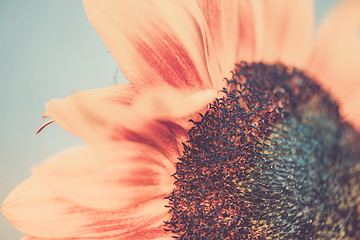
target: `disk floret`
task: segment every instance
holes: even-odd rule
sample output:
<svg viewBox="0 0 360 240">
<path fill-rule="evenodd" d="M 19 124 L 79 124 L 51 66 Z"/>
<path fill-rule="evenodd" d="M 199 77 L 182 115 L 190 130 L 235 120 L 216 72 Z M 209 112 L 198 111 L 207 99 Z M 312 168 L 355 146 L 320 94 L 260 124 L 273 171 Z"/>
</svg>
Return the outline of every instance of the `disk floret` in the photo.
<svg viewBox="0 0 360 240">
<path fill-rule="evenodd" d="M 235 66 L 231 79 L 225 79 L 227 87 L 222 89 L 223 97 L 216 99 L 199 121 L 192 121 L 194 125 L 188 132 L 189 140 L 183 144 L 185 150 L 176 165 L 175 188 L 169 196 L 169 207 L 172 217 L 165 225 L 165 230 L 173 232 L 174 238 L 187 239 L 266 239 L 276 238 L 283 239 L 320 236 L 320 223 L 326 222 L 328 216 L 318 215 L 311 212 L 319 209 L 311 206 L 312 202 L 308 200 L 300 200 L 301 196 L 311 189 L 313 183 L 321 188 L 332 187 L 334 177 L 317 177 L 317 171 L 328 171 L 335 163 L 329 161 L 323 163 L 320 155 L 314 152 L 335 147 L 336 142 L 330 141 L 316 145 L 308 145 L 307 140 L 317 144 L 328 130 L 323 127 L 313 129 L 314 124 L 325 124 L 325 128 L 334 124 L 343 129 L 350 129 L 348 125 L 341 123 L 336 104 L 313 81 L 297 70 L 280 65 L 267 65 L 260 63 L 248 64 L 243 62 Z M 324 198 L 331 202 L 333 212 L 337 211 L 334 206 L 337 201 L 330 201 L 333 191 L 327 191 Z M 309 105 L 316 106 L 317 114 L 307 113 Z M 312 135 L 317 131 L 321 132 L 320 140 Z M 326 116 L 326 121 L 321 122 L 318 118 Z M 349 165 L 356 164 L 351 158 Z M 350 135 L 341 135 L 345 140 Z M 324 107 L 324 103 L 332 105 Z M 298 154 L 303 150 L 306 154 Z"/>
</svg>

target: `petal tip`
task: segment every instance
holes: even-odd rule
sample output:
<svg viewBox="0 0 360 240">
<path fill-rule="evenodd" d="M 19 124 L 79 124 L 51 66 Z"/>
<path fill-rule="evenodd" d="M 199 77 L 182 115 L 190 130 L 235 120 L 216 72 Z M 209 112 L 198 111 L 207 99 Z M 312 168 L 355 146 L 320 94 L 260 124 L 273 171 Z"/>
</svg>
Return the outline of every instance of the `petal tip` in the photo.
<svg viewBox="0 0 360 240">
<path fill-rule="evenodd" d="M 38 134 L 47 126 L 50 125 L 50 124 L 56 122 L 53 120 L 51 120 L 45 123 L 36 131 L 34 135 L 36 136 Z"/>
</svg>

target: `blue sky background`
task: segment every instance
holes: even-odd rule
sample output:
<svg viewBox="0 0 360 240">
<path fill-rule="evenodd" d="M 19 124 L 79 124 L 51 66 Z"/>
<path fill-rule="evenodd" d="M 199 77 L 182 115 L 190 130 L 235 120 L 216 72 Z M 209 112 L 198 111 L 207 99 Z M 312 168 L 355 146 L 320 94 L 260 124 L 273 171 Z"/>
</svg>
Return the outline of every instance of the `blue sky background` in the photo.
<svg viewBox="0 0 360 240">
<path fill-rule="evenodd" d="M 86 18 L 81 1 L 69 0 L 34 0 L 30 1 L 22 0 L 14 0 L 10 1 L 0 0 L 0 114 L 0 205 L 11 190 L 32 174 L 30 168 L 54 154 L 71 146 L 82 144 L 81 140 L 70 135 L 55 124 L 50 125 L 38 135 L 34 136 L 35 131 L 46 121 L 41 119 L 45 103 L 49 100 L 55 98 L 65 98 L 73 92 L 109 86 L 113 84 L 117 65 Z M 20 239 L 23 235 L 9 224 L 2 214 L 0 214 L 0 240 Z M 316 0 L 317 19 L 321 18 L 327 10 L 336 0 Z M 126 82 L 123 76 L 119 73 L 117 82 Z"/>
</svg>

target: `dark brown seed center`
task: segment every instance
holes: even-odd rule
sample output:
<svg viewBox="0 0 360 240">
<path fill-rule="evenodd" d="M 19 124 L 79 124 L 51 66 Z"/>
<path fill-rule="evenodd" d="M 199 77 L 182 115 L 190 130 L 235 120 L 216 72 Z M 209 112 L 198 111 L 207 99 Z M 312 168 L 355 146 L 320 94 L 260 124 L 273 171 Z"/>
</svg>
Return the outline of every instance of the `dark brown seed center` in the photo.
<svg viewBox="0 0 360 240">
<path fill-rule="evenodd" d="M 359 134 L 348 124 L 342 121 L 336 103 L 311 79 L 298 70 L 281 65 L 267 65 L 260 63 L 247 64 L 243 62 L 235 67 L 232 79 L 226 79 L 227 87 L 222 90 L 224 97 L 217 99 L 210 105 L 208 110 L 188 133 L 189 141 L 184 144 L 184 152 L 176 165 L 175 188 L 169 196 L 169 209 L 172 214 L 171 220 L 165 223 L 165 230 L 174 232 L 174 238 L 186 239 L 360 239 L 359 211 L 360 207 L 360 167 Z"/>
</svg>

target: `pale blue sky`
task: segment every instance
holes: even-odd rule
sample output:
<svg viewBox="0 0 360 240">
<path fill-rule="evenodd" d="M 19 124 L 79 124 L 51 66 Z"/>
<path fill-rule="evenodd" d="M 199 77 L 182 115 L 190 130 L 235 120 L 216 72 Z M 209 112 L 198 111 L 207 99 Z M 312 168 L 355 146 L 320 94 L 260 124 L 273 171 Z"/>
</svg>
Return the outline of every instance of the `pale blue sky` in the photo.
<svg viewBox="0 0 360 240">
<path fill-rule="evenodd" d="M 114 84 L 113 78 L 117 67 L 111 56 L 88 21 L 84 12 L 81 1 L 69 0 L 34 0 L 30 1 L 22 0 L 14 0 L 10 1 L 0 0 L 0 92 L 0 116 L 0 205 L 11 190 L 31 174 L 30 168 L 53 154 L 72 146 L 81 144 L 81 141 L 67 133 L 55 124 L 50 125 L 40 134 L 35 137 L 34 133 L 43 122 L 41 118 L 44 109 L 44 105 L 49 99 L 66 97 L 74 91 L 78 91 L 108 86 Z M 0 240 L 6 240 L 19 239 L 23 234 L 14 229 L 0 213 Z M 326 10 L 328 6 L 337 0 L 317 0 L 317 11 L 319 18 Z M 127 81 L 120 76 L 118 82 Z"/>
</svg>

